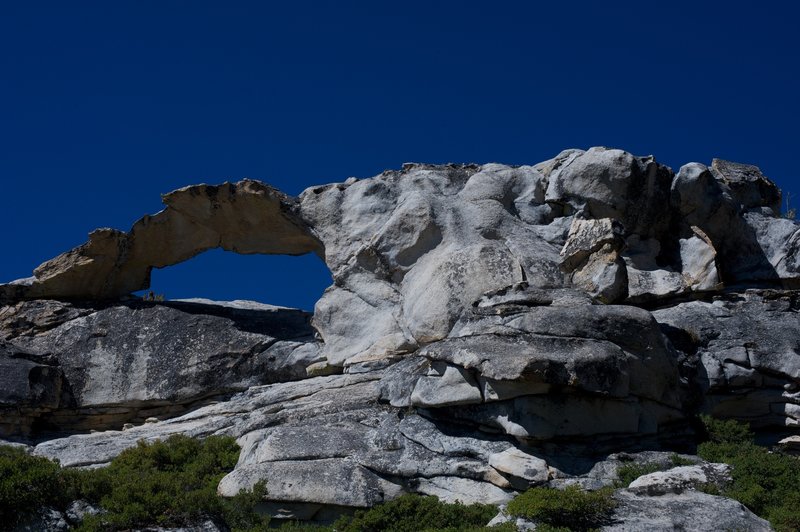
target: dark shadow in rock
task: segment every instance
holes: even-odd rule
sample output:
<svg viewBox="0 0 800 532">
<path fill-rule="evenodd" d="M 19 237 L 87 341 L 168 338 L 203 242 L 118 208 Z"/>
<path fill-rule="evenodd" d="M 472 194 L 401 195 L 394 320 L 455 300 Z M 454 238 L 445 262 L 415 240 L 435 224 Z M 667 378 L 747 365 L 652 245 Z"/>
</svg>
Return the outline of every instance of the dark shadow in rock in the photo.
<svg viewBox="0 0 800 532">
<path fill-rule="evenodd" d="M 174 301 L 160 302 L 129 300 L 112 302 L 52 303 L 44 306 L 24 302 L 25 311 L 17 314 L 25 319 L 6 324 L 5 331 L 15 337 L 22 347 L 6 342 L 0 344 L 0 368 L 7 367 L 5 374 L 16 384 L 6 386 L 7 401 L 0 392 L 0 405 L 3 409 L 0 436 L 33 439 L 98 430 L 121 429 L 125 423 L 141 424 L 151 417 L 164 419 L 178 416 L 252 386 L 307 378 L 306 368 L 318 355 L 309 313 L 295 309 L 275 308 L 249 302 L 221 303 Z"/>
<path fill-rule="evenodd" d="M 648 434 L 613 432 L 585 435 L 556 435 L 541 441 L 532 438 L 514 437 L 504 433 L 499 426 L 492 426 L 492 420 L 503 416 L 509 422 L 522 426 L 527 424 L 529 429 L 535 430 L 533 422 L 528 423 L 515 414 L 512 400 L 495 403 L 427 409 L 420 409 L 416 412 L 434 423 L 442 434 L 458 437 L 469 437 L 489 441 L 507 441 L 524 452 L 543 459 L 550 465 L 567 474 L 577 476 L 585 474 L 598 462 L 614 452 L 664 451 L 684 453 L 693 453 L 695 449 L 695 432 L 688 419 L 662 424 L 657 432 Z M 548 394 L 544 400 L 558 402 L 558 398 Z"/>
<path fill-rule="evenodd" d="M 14 435 L 16 439 L 35 444 L 52 439 L 95 431 L 112 430 L 121 430 L 126 424 L 141 425 L 155 418 L 163 420 L 187 414 L 202 407 L 213 403 L 227 400 L 235 391 L 211 394 L 203 397 L 194 397 L 184 402 L 154 401 L 116 405 L 110 404 L 106 405 L 78 408 L 74 406 L 37 414 L 30 420 L 30 431 L 26 436 Z"/>
<path fill-rule="evenodd" d="M 262 309 L 241 308 L 220 304 L 185 301 L 166 301 L 164 302 L 140 302 L 139 305 L 163 305 L 193 314 L 201 314 L 221 317 L 230 319 L 238 330 L 242 331 L 268 335 L 279 340 L 296 340 L 314 337 L 315 331 L 310 323 L 312 313 L 297 309 L 286 308 Z"/>
</svg>

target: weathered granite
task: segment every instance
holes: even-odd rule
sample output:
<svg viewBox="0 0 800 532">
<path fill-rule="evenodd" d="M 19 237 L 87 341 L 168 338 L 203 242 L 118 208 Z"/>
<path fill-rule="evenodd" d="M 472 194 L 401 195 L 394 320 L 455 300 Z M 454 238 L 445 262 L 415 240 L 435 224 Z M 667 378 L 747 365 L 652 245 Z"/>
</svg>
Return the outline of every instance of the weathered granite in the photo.
<svg viewBox="0 0 800 532">
<path fill-rule="evenodd" d="M 695 490 L 710 486 L 720 489 L 726 486 L 731 480 L 731 467 L 726 464 L 707 463 L 695 465 L 675 467 L 665 471 L 656 472 L 644 475 L 631 482 L 627 488 L 637 494 L 645 494 L 653 496 L 662 495 L 669 493 L 682 493 L 689 490 Z"/>
<path fill-rule="evenodd" d="M 654 311 L 654 316 L 673 345 L 684 354 L 682 367 L 685 378 L 691 379 L 696 401 L 702 402 L 701 409 L 716 416 L 743 419 L 757 427 L 774 426 L 800 426 L 800 294 L 796 291 L 767 291 L 751 290 L 721 295 L 714 300 L 689 302 Z"/>
<path fill-rule="evenodd" d="M 502 503 L 527 486 L 578 484 L 589 490 L 614 483 L 621 463 L 656 459 L 668 465 L 670 453 L 629 455 L 611 452 L 666 448 L 691 434 L 689 420 L 699 412 L 748 420 L 757 428 L 796 429 L 800 424 L 800 304 L 800 223 L 778 217 L 781 193 L 756 167 L 721 161 L 686 164 L 676 173 L 652 159 L 606 148 L 567 151 L 534 166 L 409 164 L 368 179 L 309 188 L 295 199 L 253 180 L 217 186 L 197 185 L 165 195 L 166 210 L 138 221 L 129 232 L 97 230 L 85 244 L 38 267 L 33 277 L 0 286 L 0 436 L 33 443 L 34 454 L 56 458 L 69 467 L 99 467 L 136 442 L 182 433 L 196 436 L 232 434 L 243 448 L 238 465 L 219 485 L 226 496 L 265 478 L 269 482 L 266 509 L 282 518 L 326 518 L 346 508 L 366 507 L 407 492 L 432 494 L 447 500 Z M 215 247 L 246 253 L 318 254 L 334 277 L 312 314 L 245 302 L 142 301 L 128 294 L 148 286 L 150 269 L 169 266 Z M 690 528 L 715 521 L 757 530 L 764 524 L 730 501 L 691 490 L 707 465 L 641 480 L 638 492 L 621 490 L 615 530 Z"/>
<path fill-rule="evenodd" d="M 34 437 L 39 433 L 123 427 L 126 422 L 140 422 L 151 416 L 175 415 L 202 401 L 260 384 L 306 378 L 306 366 L 321 360 L 319 344 L 314 342 L 308 314 L 298 310 L 251 303 L 217 303 L 209 301 L 74 303 L 41 300 L 17 303 L 0 317 L 0 365 L 3 382 L 8 381 L 0 397 L 0 435 L 22 434 Z M 11 419 L 19 419 L 15 427 L 3 428 Z"/>
<path fill-rule="evenodd" d="M 658 496 L 639 495 L 626 490 L 618 490 L 615 494 L 618 505 L 612 518 L 615 522 L 600 529 L 605 532 L 638 532 L 644 530 L 656 532 L 668 532 L 679 530 L 690 532 L 704 532 L 718 530 L 745 530 L 751 532 L 768 532 L 773 530 L 767 521 L 757 516 L 740 503 L 734 500 L 697 491 L 686 491 L 679 494 L 670 493 Z"/>
</svg>

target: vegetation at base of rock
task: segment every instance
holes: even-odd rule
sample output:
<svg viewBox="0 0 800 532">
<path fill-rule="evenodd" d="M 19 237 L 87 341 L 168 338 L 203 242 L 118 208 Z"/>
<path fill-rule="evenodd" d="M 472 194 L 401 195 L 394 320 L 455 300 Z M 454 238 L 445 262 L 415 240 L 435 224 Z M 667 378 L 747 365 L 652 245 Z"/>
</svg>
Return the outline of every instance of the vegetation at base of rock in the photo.
<svg viewBox="0 0 800 532">
<path fill-rule="evenodd" d="M 433 531 L 466 532 L 472 530 L 481 530 L 497 513 L 497 507 L 486 504 L 465 505 L 460 503 L 449 504 L 441 502 L 435 497 L 407 494 L 386 503 L 378 505 L 368 510 L 357 511 L 353 516 L 345 516 L 338 520 L 333 527 L 337 532 L 408 532 Z M 490 530 L 502 530 L 494 528 Z"/>
<path fill-rule="evenodd" d="M 694 461 L 682 457 L 676 453 L 670 455 L 670 461 L 668 465 L 663 465 L 657 462 L 631 463 L 620 466 L 617 471 L 618 479 L 614 487 L 626 487 L 632 482 L 642 476 L 659 471 L 681 466 L 694 465 Z"/>
<path fill-rule="evenodd" d="M 617 474 L 619 478 L 615 485 L 619 487 L 626 487 L 632 482 L 642 476 L 665 469 L 658 462 L 647 462 L 645 463 L 637 463 L 625 464 L 619 467 Z"/>
<path fill-rule="evenodd" d="M 124 451 L 105 468 L 85 470 L 61 469 L 57 463 L 11 448 L 0 448 L 0 484 L 2 488 L 0 511 L 5 522 L 16 522 L 21 515 L 44 505 L 63 510 L 71 500 L 84 499 L 102 508 L 102 514 L 87 517 L 76 529 L 81 531 L 118 530 L 150 526 L 182 526 L 209 519 L 224 523 L 233 530 L 265 530 L 269 519 L 254 512 L 254 508 L 267 492 L 264 482 L 231 498 L 218 497 L 216 490 L 220 479 L 235 467 L 240 450 L 232 437 L 211 437 L 201 440 L 175 434 L 166 440 L 149 443 L 141 442 L 136 447 Z"/>
<path fill-rule="evenodd" d="M 703 432 L 701 436 L 705 443 L 742 444 L 748 444 L 753 443 L 754 435 L 747 424 L 733 420 L 727 420 L 717 419 L 707 415 L 700 416 Z"/>
<path fill-rule="evenodd" d="M 83 470 L 63 469 L 55 461 L 30 455 L 20 448 L 0 446 L 0 522 L 11 523 L 42 506 L 50 506 L 63 512 L 71 501 L 81 499 L 88 501 L 102 509 L 100 515 L 88 515 L 75 530 L 86 532 L 117 530 L 154 526 L 176 527 L 194 524 L 210 519 L 236 532 L 259 532 L 269 529 L 269 518 L 255 513 L 254 508 L 267 492 L 265 483 L 258 483 L 251 491 L 244 491 L 231 498 L 218 497 L 216 490 L 220 479 L 234 467 L 238 459 L 239 449 L 233 438 L 214 436 L 200 440 L 176 434 L 163 441 L 143 442 L 123 452 L 104 468 Z M 485 526 L 497 513 L 497 507 L 485 504 L 471 505 L 442 503 L 435 497 L 405 495 L 394 500 L 340 519 L 333 527 L 289 522 L 277 528 L 284 531 L 349 532 L 360 531 L 417 532 L 467 532 L 485 530 Z M 490 528 L 493 532 L 513 532 L 513 524 Z"/>
<path fill-rule="evenodd" d="M 689 466 L 694 465 L 698 462 L 697 461 L 685 458 L 674 452 L 670 457 L 670 461 L 671 467 Z"/>
<path fill-rule="evenodd" d="M 773 452 L 754 443 L 754 436 L 747 425 L 733 421 L 721 421 L 707 416 L 702 418 L 708 440 L 698 446 L 698 455 L 707 461 L 728 463 L 732 466 L 732 483 L 722 490 L 722 495 L 738 500 L 758 515 L 768 520 L 778 532 L 800 531 L 800 514 L 797 510 L 800 506 L 800 458 Z"/>
<path fill-rule="evenodd" d="M 584 491 L 576 486 L 568 486 L 564 490 L 536 487 L 528 490 L 511 501 L 508 505 L 507 511 L 511 515 L 522 517 L 532 520 L 550 527 L 550 530 L 568 529 L 578 532 L 593 530 L 603 525 L 608 519 L 616 506 L 616 502 L 612 496 L 613 490 L 609 487 L 594 491 Z M 541 529 L 537 524 L 537 530 Z"/>
<path fill-rule="evenodd" d="M 140 442 L 136 447 L 122 452 L 107 468 L 73 472 L 78 482 L 80 493 L 89 500 L 98 502 L 108 513 L 86 520 L 83 529 L 122 529 L 146 525 L 178 526 L 192 523 L 204 518 L 220 519 L 234 529 L 249 529 L 266 523 L 267 519 L 255 514 L 252 509 L 266 494 L 266 486 L 261 484 L 230 499 L 217 496 L 217 487 L 222 477 L 233 469 L 238 459 L 239 448 L 232 437 L 213 437 L 201 440 L 175 434 L 166 440 L 150 443 Z"/>
<path fill-rule="evenodd" d="M 16 524 L 20 510 L 34 509 L 46 504 L 62 506 L 68 504 L 72 490 L 68 479 L 64 477 L 58 464 L 48 459 L 29 455 L 23 449 L 9 446 L 0 446 L 0 522 L 7 524 Z"/>
</svg>

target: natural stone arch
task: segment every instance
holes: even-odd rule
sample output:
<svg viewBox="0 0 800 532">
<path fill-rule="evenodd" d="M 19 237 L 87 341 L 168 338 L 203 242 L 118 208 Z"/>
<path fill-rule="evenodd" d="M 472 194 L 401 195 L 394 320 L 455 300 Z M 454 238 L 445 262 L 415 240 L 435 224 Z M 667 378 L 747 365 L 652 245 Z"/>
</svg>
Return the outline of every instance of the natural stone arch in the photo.
<svg viewBox="0 0 800 532">
<path fill-rule="evenodd" d="M 298 217 L 298 200 L 254 179 L 214 186 L 205 184 L 182 188 L 161 196 L 166 208 L 157 214 L 144 216 L 127 232 L 106 228 L 96 230 L 90 233 L 88 242 L 40 265 L 34 272 L 34 277 L 1 286 L 0 300 L 14 300 L 40 298 L 111 299 L 149 288 L 151 268 L 162 268 L 185 261 L 206 250 L 217 248 L 244 254 L 274 254 L 301 255 L 312 252 L 324 259 L 324 247 L 312 230 Z"/>
</svg>

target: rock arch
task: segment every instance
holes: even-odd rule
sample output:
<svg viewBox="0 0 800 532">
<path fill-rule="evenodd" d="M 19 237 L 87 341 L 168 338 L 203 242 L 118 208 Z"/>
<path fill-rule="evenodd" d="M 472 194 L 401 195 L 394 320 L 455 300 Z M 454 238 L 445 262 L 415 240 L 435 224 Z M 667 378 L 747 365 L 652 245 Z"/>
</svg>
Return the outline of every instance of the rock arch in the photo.
<svg viewBox="0 0 800 532">
<path fill-rule="evenodd" d="M 97 229 L 91 233 L 87 242 L 40 265 L 31 277 L 0 286 L 0 301 L 42 298 L 67 299 L 111 299 L 149 288 L 151 270 L 183 262 L 206 250 L 217 248 L 244 254 L 272 254 L 301 255 L 312 252 L 324 259 L 324 246 L 314 233 L 299 217 L 298 200 L 258 181 L 246 179 L 238 182 L 213 186 L 204 184 L 182 188 L 161 196 L 166 208 L 155 215 L 147 215 L 138 220 L 128 232 L 107 228 Z"/>
</svg>

